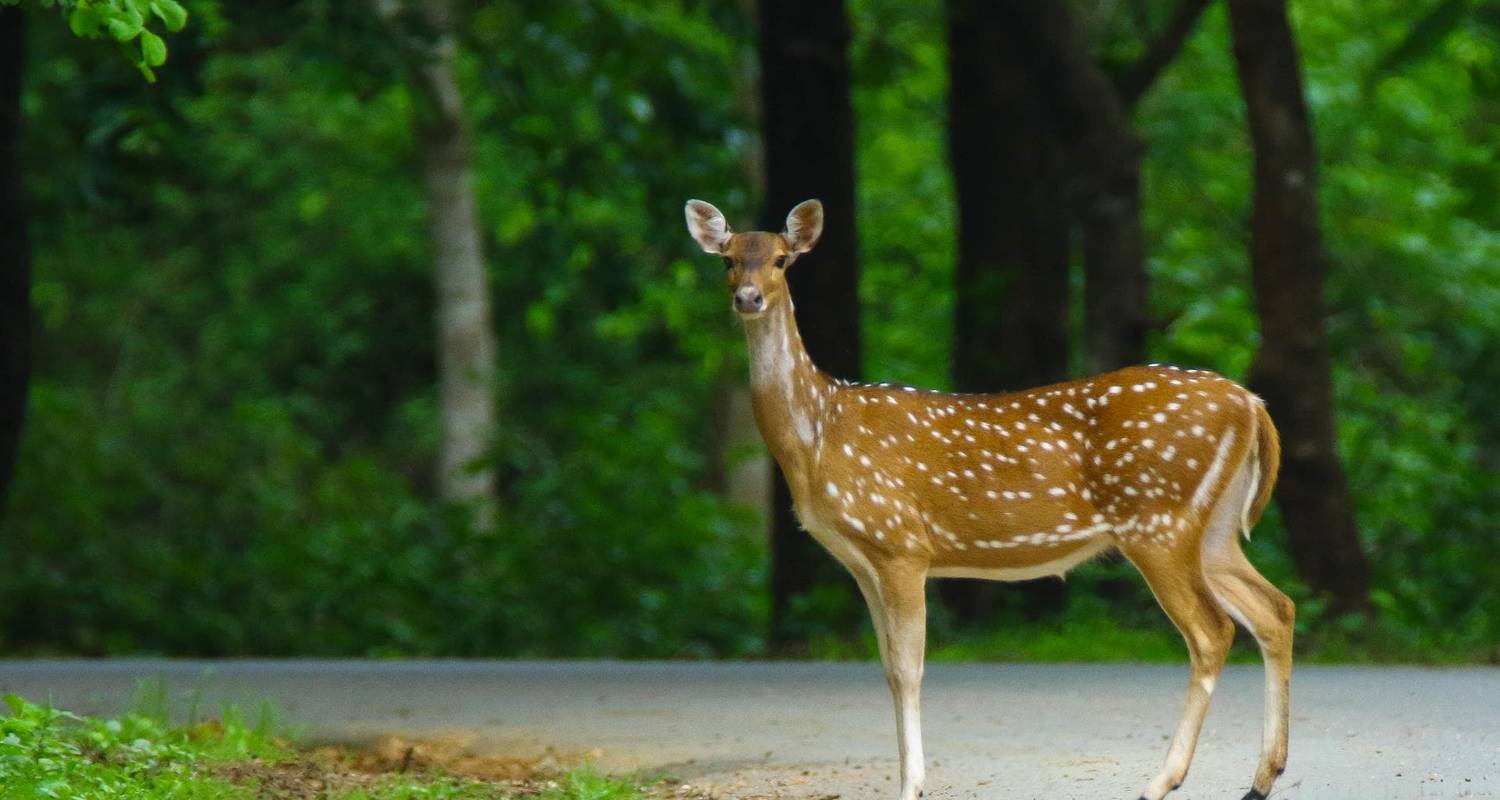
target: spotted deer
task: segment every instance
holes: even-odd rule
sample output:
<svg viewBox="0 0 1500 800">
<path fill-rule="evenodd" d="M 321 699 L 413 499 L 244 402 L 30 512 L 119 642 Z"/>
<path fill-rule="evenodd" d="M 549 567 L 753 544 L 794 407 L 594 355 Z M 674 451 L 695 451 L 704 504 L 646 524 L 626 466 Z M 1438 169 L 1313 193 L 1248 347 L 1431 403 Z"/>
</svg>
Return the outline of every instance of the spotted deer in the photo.
<svg viewBox="0 0 1500 800">
<path fill-rule="evenodd" d="M 819 371 L 801 344 L 785 274 L 820 238 L 824 210 L 816 199 L 793 208 L 781 233 L 733 232 L 713 205 L 692 199 L 685 208 L 688 230 L 704 251 L 723 258 L 734 310 L 743 321 L 749 346 L 754 414 L 758 428 L 790 487 L 797 515 L 805 529 L 851 572 L 869 606 L 888 683 L 894 699 L 901 773 L 900 800 L 920 798 L 925 776 L 918 695 L 924 667 L 927 577 L 962 577 L 1010 581 L 1057 575 L 1114 548 L 1136 566 L 1189 647 L 1191 674 L 1186 705 L 1163 766 L 1140 795 L 1145 800 L 1160 800 L 1184 779 L 1237 621 L 1258 641 L 1266 665 L 1265 718 L 1259 766 L 1246 799 L 1265 798 L 1286 762 L 1294 604 L 1250 565 L 1235 534 L 1248 535 L 1270 500 L 1279 464 L 1279 437 L 1261 401 L 1241 386 L 1210 372 L 1157 365 L 1130 368 L 1026 391 L 1001 394 L 952 394 L 904 386 L 853 384 Z"/>
</svg>

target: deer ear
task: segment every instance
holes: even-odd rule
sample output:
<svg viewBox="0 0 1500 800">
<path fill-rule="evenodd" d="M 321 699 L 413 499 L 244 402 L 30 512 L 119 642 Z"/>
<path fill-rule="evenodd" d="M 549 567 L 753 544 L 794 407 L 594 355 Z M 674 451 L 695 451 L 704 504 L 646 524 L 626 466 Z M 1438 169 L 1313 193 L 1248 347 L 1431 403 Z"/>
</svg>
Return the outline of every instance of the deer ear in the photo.
<svg viewBox="0 0 1500 800">
<path fill-rule="evenodd" d="M 823 227 L 823 208 L 820 200 L 812 199 L 803 202 L 794 207 L 787 217 L 785 231 L 783 235 L 794 253 L 801 254 L 810 251 L 817 243 L 821 236 Z"/>
<path fill-rule="evenodd" d="M 722 212 L 713 205 L 703 201 L 692 199 L 687 202 L 685 208 L 686 221 L 689 232 L 705 252 L 718 255 L 724 253 L 733 234 Z"/>
</svg>

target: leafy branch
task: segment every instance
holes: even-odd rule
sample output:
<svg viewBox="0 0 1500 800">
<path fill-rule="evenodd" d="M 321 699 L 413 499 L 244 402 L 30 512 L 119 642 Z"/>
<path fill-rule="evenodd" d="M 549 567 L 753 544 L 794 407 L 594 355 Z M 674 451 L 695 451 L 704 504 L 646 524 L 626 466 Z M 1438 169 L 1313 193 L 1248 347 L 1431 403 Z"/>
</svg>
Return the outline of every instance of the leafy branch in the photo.
<svg viewBox="0 0 1500 800">
<path fill-rule="evenodd" d="M 94 39 L 109 38 L 118 43 L 127 59 L 139 69 L 148 81 L 155 81 L 154 68 L 165 64 L 168 55 L 166 43 L 162 35 L 150 29 L 154 20 L 158 20 L 167 32 L 179 32 L 186 24 L 189 12 L 176 0 L 28 0 L 0 0 L 0 5 L 30 5 L 43 8 L 56 8 L 66 17 L 71 30 L 77 37 Z"/>
</svg>

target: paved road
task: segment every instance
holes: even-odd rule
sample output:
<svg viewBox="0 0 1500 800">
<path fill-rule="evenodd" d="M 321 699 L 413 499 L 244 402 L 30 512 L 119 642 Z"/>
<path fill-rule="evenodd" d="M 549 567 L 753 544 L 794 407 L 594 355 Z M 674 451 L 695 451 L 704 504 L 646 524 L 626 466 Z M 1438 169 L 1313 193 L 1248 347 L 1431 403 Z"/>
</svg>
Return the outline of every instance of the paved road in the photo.
<svg viewBox="0 0 1500 800">
<path fill-rule="evenodd" d="M 165 661 L 0 661 L 0 688 L 91 714 L 118 710 L 138 680 L 163 678 L 179 701 L 197 691 L 208 708 L 225 701 L 254 704 L 269 697 L 312 739 L 356 740 L 384 733 L 418 737 L 473 731 L 479 748 L 524 756 L 551 747 L 566 753 L 598 749 L 603 767 L 660 769 L 736 798 L 894 798 L 895 751 L 892 715 L 882 675 L 875 664 L 760 663 Z M 1186 683 L 1186 666 L 1090 665 L 940 665 L 929 665 L 925 696 L 930 798 L 1134 798 L 1163 757 Z M 1295 676 L 1291 760 L 1276 797 L 1375 800 L 1500 797 L 1500 669 L 1338 668 L 1304 667 Z M 1240 798 L 1252 774 L 1259 740 L 1261 679 L 1258 665 L 1230 667 L 1220 684 L 1191 775 L 1175 798 Z"/>
</svg>

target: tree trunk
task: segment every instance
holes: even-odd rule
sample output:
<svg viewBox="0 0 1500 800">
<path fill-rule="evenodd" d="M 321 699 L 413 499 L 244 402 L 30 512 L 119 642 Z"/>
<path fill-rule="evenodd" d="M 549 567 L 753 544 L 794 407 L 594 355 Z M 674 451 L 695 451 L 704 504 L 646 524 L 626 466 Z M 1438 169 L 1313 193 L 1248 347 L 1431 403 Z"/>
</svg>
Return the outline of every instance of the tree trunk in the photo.
<svg viewBox="0 0 1500 800">
<path fill-rule="evenodd" d="M 1054 26 L 1065 45 L 1067 84 L 1076 88 L 1067 94 L 1075 111 L 1064 116 L 1085 124 L 1067 137 L 1086 170 L 1079 194 L 1079 217 L 1083 226 L 1085 285 L 1085 353 L 1087 372 L 1101 372 L 1144 361 L 1150 324 L 1148 276 L 1146 272 L 1141 214 L 1140 171 L 1143 148 L 1128 120 L 1128 112 L 1179 53 L 1210 0 L 1180 0 L 1160 34 L 1150 43 L 1140 59 L 1113 85 L 1086 52 L 1081 38 L 1064 5 L 1053 6 Z"/>
<path fill-rule="evenodd" d="M 13 478 L 25 413 L 30 370 L 31 324 L 29 253 L 26 238 L 20 153 L 22 133 L 20 98 L 25 55 L 24 50 L 25 33 L 23 12 L 17 7 L 0 7 L 0 512 Z"/>
<path fill-rule="evenodd" d="M 1085 372 L 1096 373 L 1144 362 L 1148 329 L 1148 278 L 1145 266 L 1140 193 L 1141 146 L 1121 114 L 1113 93 L 1105 90 L 1094 108 L 1100 118 L 1090 123 L 1094 135 L 1082 137 L 1081 146 L 1086 151 L 1107 157 L 1079 162 L 1088 170 L 1075 202 L 1082 229 L 1085 288 Z M 1106 86 L 1100 73 L 1097 85 Z"/>
<path fill-rule="evenodd" d="M 1066 378 L 1068 358 L 1069 281 L 1069 214 L 1066 190 L 1068 166 L 1048 109 L 1057 99 L 1046 90 L 1041 72 L 1046 60 L 1033 8 L 978 0 L 949 0 L 949 148 L 957 201 L 957 248 L 953 380 L 956 391 L 1015 390 Z M 972 621 L 986 614 L 1006 591 L 1023 593 L 1032 610 L 1061 607 L 1066 587 L 1056 579 L 1032 582 L 1014 590 L 972 581 L 945 582 L 940 589 L 945 602 L 961 621 Z"/>
<path fill-rule="evenodd" d="M 476 206 L 469 134 L 461 94 L 453 74 L 456 49 L 453 34 L 453 11 L 447 0 L 425 0 L 421 8 L 424 20 L 436 37 L 419 67 L 420 87 L 428 101 L 418 124 L 433 258 L 442 434 L 438 481 L 441 497 L 474 508 L 478 525 L 488 529 L 494 522 L 496 495 L 495 467 L 484 463 L 496 435 L 497 421 L 494 379 L 497 348 Z"/>
<path fill-rule="evenodd" d="M 1085 282 L 1085 371 L 1103 371 L 1143 361 L 1145 352 L 1147 287 L 1141 221 L 1140 186 L 1141 143 L 1129 123 L 1114 84 L 1096 64 L 1067 4 L 1046 0 L 1029 0 L 1015 5 L 1029 20 L 1026 29 L 1037 53 L 1031 73 L 1041 95 L 1051 100 L 1047 107 L 1053 133 L 1071 168 L 1068 184 L 1068 202 L 1081 228 Z"/>
<path fill-rule="evenodd" d="M 708 455 L 710 485 L 728 501 L 766 512 L 760 533 L 770 536 L 774 465 L 755 424 L 747 373 L 742 369 L 722 370 L 715 383 L 714 431 Z M 759 70 L 752 51 L 737 49 L 734 85 L 735 104 L 751 124 L 757 126 L 761 120 Z M 751 197 L 759 200 L 764 197 L 766 175 L 759 141 L 752 139 L 744 147 L 739 163 Z M 738 10 L 746 22 L 753 24 L 756 12 L 755 0 L 738 0 Z"/>
<path fill-rule="evenodd" d="M 1148 275 L 1146 271 L 1141 213 L 1140 172 L 1143 148 L 1128 119 L 1129 111 L 1179 53 L 1210 0 L 1180 0 L 1162 31 L 1148 45 L 1143 56 L 1114 83 L 1088 54 L 1086 44 L 1065 3 L 1042 3 L 1057 58 L 1059 134 L 1072 152 L 1078 170 L 1072 192 L 1084 242 L 1085 305 L 1085 367 L 1092 374 L 1144 361 L 1150 324 Z"/>
<path fill-rule="evenodd" d="M 1254 150 L 1254 188 L 1251 261 L 1255 304 L 1261 322 L 1262 344 L 1251 370 L 1250 385 L 1264 397 L 1284 441 L 1282 472 L 1276 495 L 1299 573 L 1311 588 L 1328 596 L 1339 611 L 1367 608 L 1369 573 L 1336 449 L 1330 357 L 1325 332 L 1324 285 L 1328 261 L 1321 240 L 1317 195 L 1316 154 L 1301 82 L 1297 51 L 1283 0 L 1229 0 L 1234 52 Z"/>
<path fill-rule="evenodd" d="M 1100 178 L 1102 183 L 1079 210 L 1083 227 L 1085 287 L 1085 356 L 1087 372 L 1096 373 L 1144 362 L 1149 325 L 1148 310 L 1148 279 L 1144 264 L 1140 200 L 1140 154 L 1133 153 L 1116 162 Z"/>
<path fill-rule="evenodd" d="M 800 259 L 787 275 L 797 307 L 797 319 L 806 348 L 819 367 L 836 376 L 855 380 L 861 371 L 855 214 L 854 132 L 847 51 L 849 32 L 843 0 L 762 0 L 759 9 L 759 42 L 766 182 L 765 224 L 769 230 L 781 230 L 786 213 L 800 200 L 820 198 L 828 212 L 818 248 Z M 772 560 L 772 641 L 784 645 L 800 637 L 804 621 L 793 619 L 792 607 L 796 599 L 822 584 L 853 585 L 800 527 L 793 516 L 790 493 L 778 471 L 773 505 Z"/>
<path fill-rule="evenodd" d="M 741 373 L 721 377 L 715 385 L 715 412 L 713 438 L 709 448 L 709 487 L 730 502 L 756 509 L 769 509 L 772 497 L 772 462 L 755 424 L 750 389 Z"/>
<path fill-rule="evenodd" d="M 1148 288 L 1141 219 L 1140 180 L 1141 145 L 1127 118 L 1127 109 L 1178 52 L 1207 0 L 1183 0 L 1161 35 L 1129 74 L 1130 95 L 1124 98 L 1095 62 L 1067 4 L 1044 0 L 992 3 L 975 0 L 949 0 L 950 78 L 950 149 L 959 208 L 954 383 L 961 392 L 1031 387 L 1064 378 L 1069 360 L 1069 238 L 1076 223 L 1081 234 L 1084 277 L 1085 367 L 1093 373 L 1145 360 Z M 958 583 L 942 592 L 962 619 L 983 613 L 994 590 Z M 1040 605 L 1061 606 L 1064 594 L 1059 583 L 1045 582 Z"/>
<path fill-rule="evenodd" d="M 950 54 L 949 145 L 957 202 L 954 382 L 957 391 L 991 391 L 1019 389 L 1063 379 L 1067 375 L 1069 299 L 1069 217 L 1065 193 L 1068 168 L 1053 127 L 1048 106 L 1056 100 L 1038 80 L 1043 59 L 1034 19 L 1013 4 L 995 4 L 974 0 L 949 0 Z"/>
</svg>

